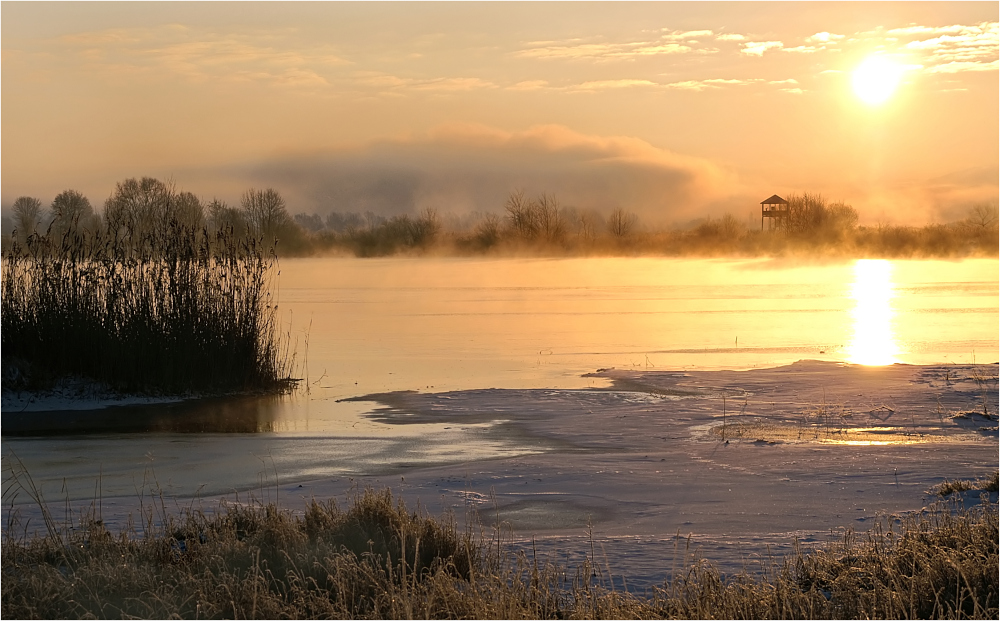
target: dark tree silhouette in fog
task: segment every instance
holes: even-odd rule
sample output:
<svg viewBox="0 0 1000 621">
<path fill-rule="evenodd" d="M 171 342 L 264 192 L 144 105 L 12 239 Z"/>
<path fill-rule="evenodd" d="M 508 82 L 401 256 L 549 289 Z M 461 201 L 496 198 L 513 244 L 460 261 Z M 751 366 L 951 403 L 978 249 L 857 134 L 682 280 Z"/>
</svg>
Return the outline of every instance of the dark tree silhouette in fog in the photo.
<svg viewBox="0 0 1000 621">
<path fill-rule="evenodd" d="M 40 200 L 34 197 L 22 196 L 15 200 L 13 204 L 12 209 L 14 216 L 14 225 L 17 232 L 18 241 L 23 243 L 30 235 L 35 234 L 41 223 L 42 215 L 42 204 Z"/>
<path fill-rule="evenodd" d="M 287 231 L 293 223 L 287 211 L 285 202 L 278 192 L 269 188 L 264 190 L 250 189 L 245 192 L 241 199 L 241 204 L 250 234 L 269 242 L 279 237 L 281 233 Z"/>
<path fill-rule="evenodd" d="M 171 206 L 174 196 L 172 188 L 167 184 L 154 178 L 144 177 L 140 179 L 130 178 L 118 183 L 114 191 L 105 203 L 104 218 L 108 232 L 112 235 L 127 236 L 136 242 L 170 221 L 173 214 Z"/>
<path fill-rule="evenodd" d="M 92 207 L 88 199 L 79 192 L 74 190 L 66 190 L 56 196 L 49 208 L 49 216 L 51 221 L 50 228 L 51 233 L 58 237 L 71 233 L 76 233 L 84 229 L 94 232 L 99 225 Z"/>
</svg>

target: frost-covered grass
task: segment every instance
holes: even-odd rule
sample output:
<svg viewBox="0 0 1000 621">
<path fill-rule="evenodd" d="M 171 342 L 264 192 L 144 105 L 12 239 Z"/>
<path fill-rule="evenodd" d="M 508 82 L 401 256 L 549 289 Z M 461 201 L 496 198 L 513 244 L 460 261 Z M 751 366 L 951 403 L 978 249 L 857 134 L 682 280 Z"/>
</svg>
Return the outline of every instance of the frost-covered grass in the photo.
<svg viewBox="0 0 1000 621">
<path fill-rule="evenodd" d="M 344 508 L 332 502 L 311 502 L 303 512 L 292 512 L 270 504 L 223 504 L 217 511 L 168 515 L 162 507 L 147 508 L 140 524 L 114 535 L 90 514 L 68 528 L 47 517 L 47 535 L 20 538 L 25 528 L 12 522 L 4 528 L 2 567 L 2 617 L 7 618 L 759 618 L 996 618 L 998 611 L 998 533 L 996 508 L 988 504 L 954 514 L 946 505 L 896 520 L 886 519 L 863 536 L 848 531 L 840 542 L 816 552 L 802 552 L 755 575 L 726 576 L 706 562 L 696 563 L 677 572 L 660 587 L 640 593 L 618 591 L 594 558 L 573 569 L 538 560 L 505 544 L 501 529 L 479 526 L 460 529 L 452 517 L 435 518 L 421 511 L 411 511 L 385 491 L 366 490 Z"/>
<path fill-rule="evenodd" d="M 967 491 L 974 491 L 997 492 L 1000 487 L 1000 471 L 994 471 L 991 475 L 972 480 L 967 480 L 963 479 L 951 481 L 947 480 L 936 486 L 931 490 L 934 494 L 945 497 L 955 493 L 959 493 Z"/>
</svg>

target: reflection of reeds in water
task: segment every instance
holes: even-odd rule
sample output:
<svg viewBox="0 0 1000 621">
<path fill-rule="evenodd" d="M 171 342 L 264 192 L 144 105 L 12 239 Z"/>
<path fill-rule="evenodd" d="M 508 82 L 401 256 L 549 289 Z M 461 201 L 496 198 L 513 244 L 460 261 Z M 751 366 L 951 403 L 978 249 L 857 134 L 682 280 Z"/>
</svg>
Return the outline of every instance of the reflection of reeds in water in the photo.
<svg viewBox="0 0 1000 621">
<path fill-rule="evenodd" d="M 251 239 L 240 239 L 224 231 L 211 237 L 206 231 L 172 221 L 159 228 L 129 235 L 104 229 L 93 233 L 74 232 L 59 236 L 31 235 L 24 246 L 13 244 L 3 263 L 2 340 L 5 381 L 11 388 L 38 388 L 65 377 L 80 377 L 103 383 L 117 390 L 177 393 L 275 389 L 287 384 L 288 370 L 275 329 L 276 305 L 268 292 L 276 256 Z"/>
<path fill-rule="evenodd" d="M 184 400 L 168 403 L 113 407 L 88 411 L 86 416 L 80 416 L 78 411 L 29 412 L 4 411 L 3 436 L 27 436 L 88 434 L 99 433 L 240 433 L 262 433 L 280 430 L 279 413 L 283 396 L 278 394 L 255 394 L 244 396 L 227 396 Z"/>
</svg>

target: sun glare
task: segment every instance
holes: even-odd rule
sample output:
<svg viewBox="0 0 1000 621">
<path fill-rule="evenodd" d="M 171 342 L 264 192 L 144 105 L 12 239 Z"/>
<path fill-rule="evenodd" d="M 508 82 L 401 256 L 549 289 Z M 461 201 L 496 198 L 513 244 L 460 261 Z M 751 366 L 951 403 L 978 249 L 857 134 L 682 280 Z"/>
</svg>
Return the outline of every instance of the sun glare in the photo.
<svg viewBox="0 0 1000 621">
<path fill-rule="evenodd" d="M 896 91 L 902 76 L 903 68 L 899 65 L 880 56 L 873 56 L 865 60 L 853 73 L 853 87 L 857 96 L 869 105 L 878 105 L 884 103 Z"/>
<path fill-rule="evenodd" d="M 854 336 L 848 348 L 848 360 L 853 363 L 867 365 L 886 365 L 895 363 L 898 350 L 893 333 L 893 310 L 890 303 L 893 296 L 892 265 L 888 260 L 858 260 L 855 265 L 855 280 L 852 287 L 851 295 L 857 304 L 852 314 L 854 321 Z"/>
</svg>

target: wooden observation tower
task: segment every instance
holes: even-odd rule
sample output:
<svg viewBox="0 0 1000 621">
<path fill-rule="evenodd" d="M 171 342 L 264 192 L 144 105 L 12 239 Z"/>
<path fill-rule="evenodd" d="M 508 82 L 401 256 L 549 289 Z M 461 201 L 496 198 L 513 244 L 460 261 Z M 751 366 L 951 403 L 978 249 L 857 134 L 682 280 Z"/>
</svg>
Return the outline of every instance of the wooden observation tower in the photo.
<svg viewBox="0 0 1000 621">
<path fill-rule="evenodd" d="M 788 201 L 775 194 L 761 202 L 762 212 L 762 231 L 764 227 L 765 218 L 768 218 L 770 223 L 769 230 L 777 228 L 781 229 L 785 228 L 788 223 L 789 211 Z"/>
</svg>

